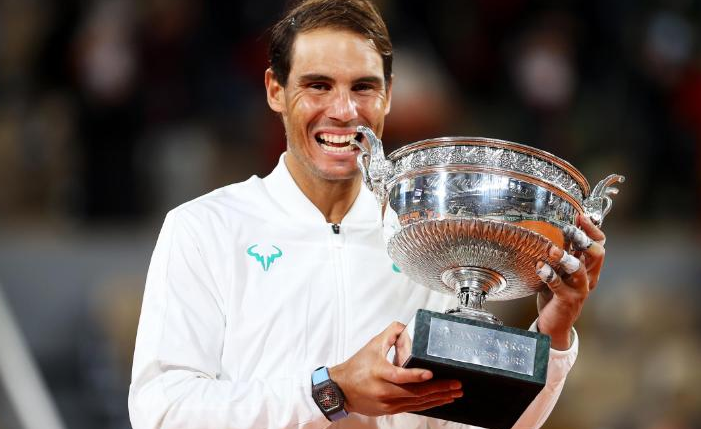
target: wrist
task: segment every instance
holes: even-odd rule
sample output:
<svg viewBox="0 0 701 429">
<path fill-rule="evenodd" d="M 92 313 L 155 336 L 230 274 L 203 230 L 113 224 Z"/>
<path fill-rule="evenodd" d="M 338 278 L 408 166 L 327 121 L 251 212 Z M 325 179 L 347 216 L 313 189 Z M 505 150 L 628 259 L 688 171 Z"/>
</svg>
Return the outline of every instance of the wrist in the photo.
<svg viewBox="0 0 701 429">
<path fill-rule="evenodd" d="M 348 386 L 347 379 L 348 378 L 346 369 L 345 362 L 332 367 L 327 367 L 330 379 L 334 381 L 339 388 L 343 392 L 344 398 L 344 408 L 348 413 L 353 412 L 352 405 L 349 399 L 347 394 L 352 387 Z"/>
<path fill-rule="evenodd" d="M 564 351 L 568 350 L 572 345 L 573 337 L 573 326 L 566 329 L 550 329 L 541 327 L 539 319 L 536 324 L 536 331 L 548 335 L 551 339 L 551 348 L 557 350 Z"/>
</svg>

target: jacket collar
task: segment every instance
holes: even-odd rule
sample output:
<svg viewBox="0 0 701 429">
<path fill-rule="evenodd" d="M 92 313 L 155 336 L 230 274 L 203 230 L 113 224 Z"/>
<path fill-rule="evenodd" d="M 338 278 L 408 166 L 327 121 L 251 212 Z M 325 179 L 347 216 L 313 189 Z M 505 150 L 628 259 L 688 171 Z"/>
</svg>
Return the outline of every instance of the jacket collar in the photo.
<svg viewBox="0 0 701 429">
<path fill-rule="evenodd" d="M 280 157 L 278 164 L 270 174 L 263 179 L 264 186 L 273 199 L 280 205 L 283 211 L 299 220 L 306 220 L 312 223 L 327 223 L 325 217 L 300 189 L 292 177 L 284 161 L 286 155 L 284 152 Z M 352 225 L 369 224 L 380 225 L 379 210 L 374 196 L 363 184 L 359 193 L 349 211 L 343 219 L 340 225 Z"/>
</svg>

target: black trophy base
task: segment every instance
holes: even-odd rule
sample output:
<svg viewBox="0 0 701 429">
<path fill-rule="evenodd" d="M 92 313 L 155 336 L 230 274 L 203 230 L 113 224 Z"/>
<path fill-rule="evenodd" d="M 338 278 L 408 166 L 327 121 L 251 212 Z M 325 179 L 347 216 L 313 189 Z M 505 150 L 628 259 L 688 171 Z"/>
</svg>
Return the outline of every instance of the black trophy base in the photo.
<svg viewBox="0 0 701 429">
<path fill-rule="evenodd" d="M 550 339 L 547 335 L 473 320 L 442 313 L 417 310 L 411 355 L 404 362 L 404 367 L 429 369 L 434 373 L 434 379 L 455 379 L 461 381 L 464 396 L 449 404 L 422 411 L 416 414 L 493 429 L 510 429 L 545 385 L 550 345 Z"/>
</svg>

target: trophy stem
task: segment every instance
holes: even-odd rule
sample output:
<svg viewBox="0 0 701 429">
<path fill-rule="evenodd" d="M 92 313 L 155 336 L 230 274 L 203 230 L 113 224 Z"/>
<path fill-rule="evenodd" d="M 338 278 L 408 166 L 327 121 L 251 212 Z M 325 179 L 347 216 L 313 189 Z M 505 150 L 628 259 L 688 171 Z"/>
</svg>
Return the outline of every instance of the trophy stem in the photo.
<svg viewBox="0 0 701 429">
<path fill-rule="evenodd" d="M 484 308 L 484 304 L 487 294 L 491 291 L 497 291 L 506 286 L 506 280 L 498 273 L 492 270 L 479 267 L 458 267 L 444 271 L 442 278 L 443 282 L 455 290 L 459 301 L 458 307 L 447 311 L 448 314 L 491 323 L 503 326 L 503 322 Z"/>
</svg>

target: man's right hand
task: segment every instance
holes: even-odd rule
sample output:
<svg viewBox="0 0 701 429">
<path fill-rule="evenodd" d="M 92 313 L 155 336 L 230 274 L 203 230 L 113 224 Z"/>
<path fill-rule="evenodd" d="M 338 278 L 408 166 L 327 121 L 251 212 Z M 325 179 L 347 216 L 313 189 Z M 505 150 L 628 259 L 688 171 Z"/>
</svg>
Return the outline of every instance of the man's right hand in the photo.
<svg viewBox="0 0 701 429">
<path fill-rule="evenodd" d="M 397 341 L 405 326 L 398 322 L 394 322 L 346 361 L 329 369 L 330 378 L 338 384 L 345 396 L 345 408 L 347 412 L 355 412 L 369 416 L 375 416 L 423 410 L 453 402 L 455 398 L 462 397 L 461 382 L 454 380 L 430 380 L 434 376 L 430 371 L 416 368 L 408 369 L 391 364 L 386 357 L 389 350 Z"/>
</svg>

